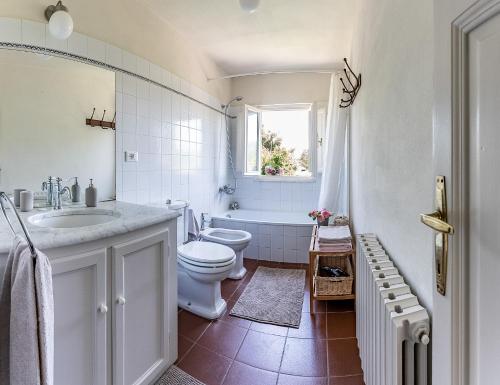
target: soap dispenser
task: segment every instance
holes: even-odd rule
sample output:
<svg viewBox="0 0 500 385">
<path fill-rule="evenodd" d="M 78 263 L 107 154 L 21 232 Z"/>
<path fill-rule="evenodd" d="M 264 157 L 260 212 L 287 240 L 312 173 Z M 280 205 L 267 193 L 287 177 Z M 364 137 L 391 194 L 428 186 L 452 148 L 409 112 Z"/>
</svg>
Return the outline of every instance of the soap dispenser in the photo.
<svg viewBox="0 0 500 385">
<path fill-rule="evenodd" d="M 97 190 L 94 186 L 93 183 L 93 179 L 90 179 L 90 184 L 88 188 L 86 188 L 85 193 L 85 202 L 87 207 L 96 207 L 97 201 Z"/>
<path fill-rule="evenodd" d="M 76 203 L 79 202 L 80 202 L 81 196 L 81 189 L 79 184 L 78 183 L 78 177 L 74 177 L 75 181 L 73 185 L 71 186 L 72 202 Z"/>
</svg>

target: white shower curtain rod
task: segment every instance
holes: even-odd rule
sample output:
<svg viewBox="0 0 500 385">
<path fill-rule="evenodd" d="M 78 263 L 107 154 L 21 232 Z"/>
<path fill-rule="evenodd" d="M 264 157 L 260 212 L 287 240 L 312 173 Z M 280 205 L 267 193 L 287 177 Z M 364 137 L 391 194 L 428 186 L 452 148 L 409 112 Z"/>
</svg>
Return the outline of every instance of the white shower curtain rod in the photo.
<svg viewBox="0 0 500 385">
<path fill-rule="evenodd" d="M 307 73 L 330 74 L 337 72 L 344 67 L 340 66 L 341 67 L 328 70 L 294 70 L 272 71 L 265 71 L 245 73 L 229 75 L 213 78 L 207 78 L 208 81 L 221 80 L 249 76 L 265 75 L 272 74 L 284 74 Z"/>
</svg>

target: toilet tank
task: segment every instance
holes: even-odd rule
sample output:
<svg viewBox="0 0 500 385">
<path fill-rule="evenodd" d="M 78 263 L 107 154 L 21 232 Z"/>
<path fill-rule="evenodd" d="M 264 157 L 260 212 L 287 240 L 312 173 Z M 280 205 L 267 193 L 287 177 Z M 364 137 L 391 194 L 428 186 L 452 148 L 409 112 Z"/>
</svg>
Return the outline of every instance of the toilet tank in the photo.
<svg viewBox="0 0 500 385">
<path fill-rule="evenodd" d="M 185 221 L 186 215 L 187 210 L 189 206 L 189 202 L 182 200 L 175 200 L 168 203 L 167 201 L 167 208 L 174 211 L 176 211 L 181 215 L 177 219 L 177 245 L 184 244 L 187 240 L 187 222 Z"/>
</svg>

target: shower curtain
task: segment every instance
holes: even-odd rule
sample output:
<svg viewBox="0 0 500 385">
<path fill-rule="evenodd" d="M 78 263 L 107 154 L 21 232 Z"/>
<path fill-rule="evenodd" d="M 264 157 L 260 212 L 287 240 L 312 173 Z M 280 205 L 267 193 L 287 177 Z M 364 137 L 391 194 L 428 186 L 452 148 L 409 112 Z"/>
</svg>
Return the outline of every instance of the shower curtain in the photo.
<svg viewBox="0 0 500 385">
<path fill-rule="evenodd" d="M 348 215 L 347 163 L 348 147 L 347 137 L 348 115 L 349 108 L 340 108 L 339 106 L 342 95 L 342 86 L 340 82 L 340 72 L 332 74 L 330 82 L 330 88 L 325 137 L 323 141 L 324 149 L 323 168 L 319 198 L 318 208 L 325 208 L 331 211 L 337 215 Z"/>
</svg>

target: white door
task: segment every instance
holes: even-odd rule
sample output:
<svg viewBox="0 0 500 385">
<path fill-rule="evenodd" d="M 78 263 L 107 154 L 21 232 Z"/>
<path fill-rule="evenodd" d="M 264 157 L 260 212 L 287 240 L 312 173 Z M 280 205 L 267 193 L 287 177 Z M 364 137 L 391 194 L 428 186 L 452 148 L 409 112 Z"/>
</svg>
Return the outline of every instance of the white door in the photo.
<svg viewBox="0 0 500 385">
<path fill-rule="evenodd" d="M 500 26 L 500 1 L 435 0 L 435 77 L 436 81 L 434 135 L 434 163 L 436 175 L 444 175 L 448 184 L 449 220 L 456 228 L 456 234 L 451 237 L 448 264 L 447 294 L 443 297 L 435 291 L 433 310 L 433 383 L 447 385 L 499 385 L 497 369 L 500 359 L 500 307 L 498 297 L 500 290 L 500 179 L 498 169 L 500 162 Z"/>
<path fill-rule="evenodd" d="M 107 348 L 108 344 L 107 323 L 108 314 L 106 303 L 106 262 L 107 256 L 105 248 L 77 256 L 61 258 L 51 262 L 53 275 L 53 285 L 55 313 L 54 317 L 55 327 L 54 345 L 55 343 L 54 384 L 59 385 L 102 385 L 106 384 L 107 372 Z"/>
<path fill-rule="evenodd" d="M 170 281 L 169 272 L 169 230 L 137 239 L 112 247 L 114 278 L 113 286 L 114 314 L 114 339 L 113 343 L 114 379 L 114 385 L 149 384 L 161 374 L 176 357 L 170 357 L 171 353 L 169 349 L 169 315 L 172 311 L 168 294 Z M 174 317 L 176 313 L 174 308 Z"/>
</svg>

